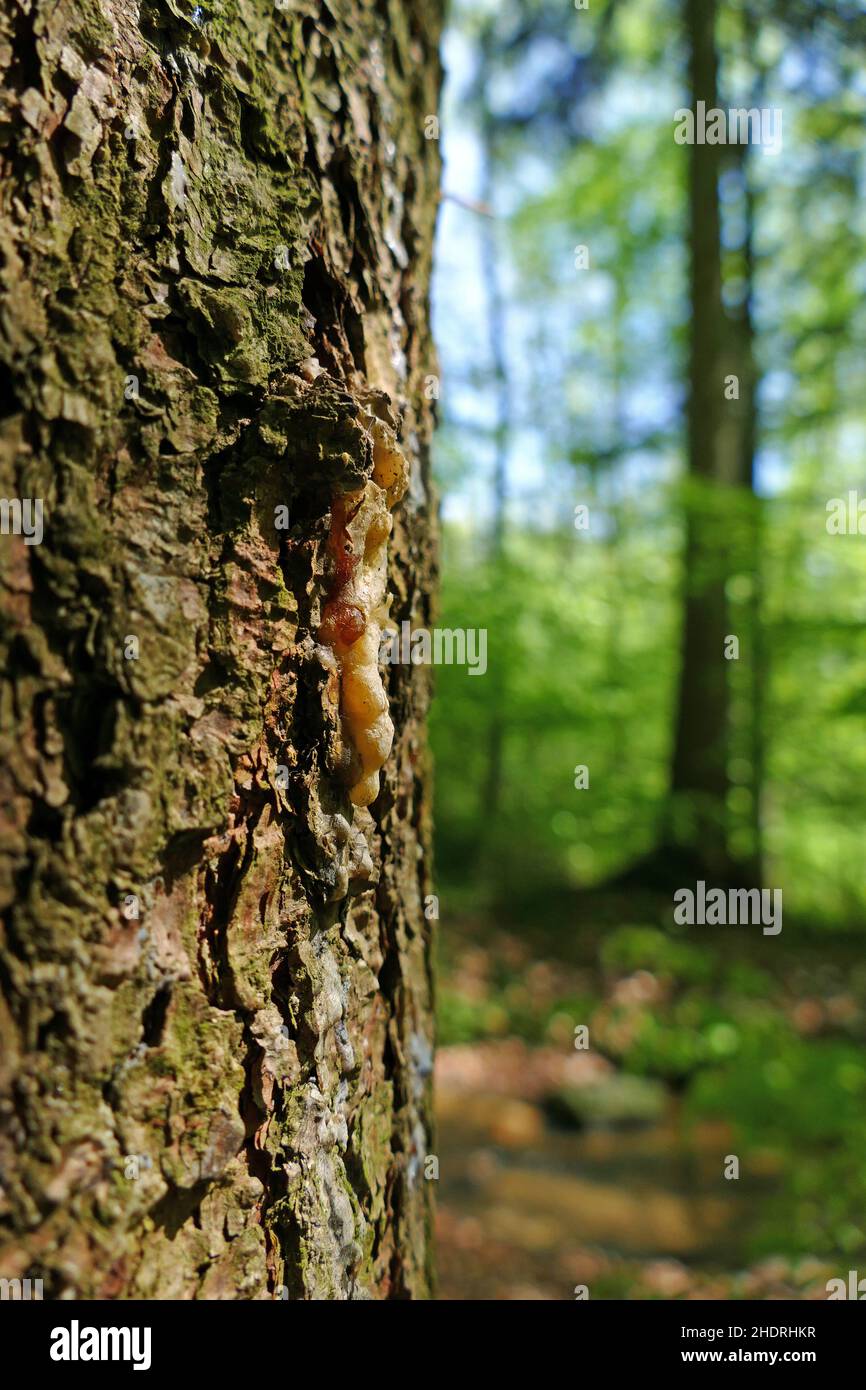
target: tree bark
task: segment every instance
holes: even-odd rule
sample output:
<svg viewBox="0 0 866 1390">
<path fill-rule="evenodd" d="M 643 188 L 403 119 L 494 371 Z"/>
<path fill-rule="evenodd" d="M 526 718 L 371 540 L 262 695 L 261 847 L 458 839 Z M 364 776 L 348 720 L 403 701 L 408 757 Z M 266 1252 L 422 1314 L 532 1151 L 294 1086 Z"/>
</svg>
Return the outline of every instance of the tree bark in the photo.
<svg viewBox="0 0 866 1390">
<path fill-rule="evenodd" d="M 423 380 L 434 371 L 426 296 L 438 191 L 438 145 L 428 136 L 439 93 L 439 0 L 243 1 L 228 7 L 134 0 L 15 0 L 0 21 L 3 120 L 0 489 L 6 498 L 43 499 L 44 540 L 1 535 L 3 748 L 0 910 L 3 1275 L 43 1277 L 46 1296 L 177 1298 L 389 1298 L 430 1294 L 432 910 L 424 722 L 429 682 L 425 668 L 392 666 L 383 674 L 396 735 L 372 805 L 358 795 L 360 734 L 345 718 L 344 626 L 333 640 L 324 609 L 344 601 L 338 551 L 356 575 L 370 562 L 373 531 L 346 522 L 355 507 L 385 545 L 392 618 L 429 626 L 436 536 L 427 452 L 432 422 Z"/>
</svg>

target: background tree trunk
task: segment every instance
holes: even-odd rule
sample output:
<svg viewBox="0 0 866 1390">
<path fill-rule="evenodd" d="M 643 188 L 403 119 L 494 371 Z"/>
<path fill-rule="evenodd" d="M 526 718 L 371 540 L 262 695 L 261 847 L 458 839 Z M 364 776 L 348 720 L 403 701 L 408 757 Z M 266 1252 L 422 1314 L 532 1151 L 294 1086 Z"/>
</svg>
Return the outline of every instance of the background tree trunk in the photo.
<svg viewBox="0 0 866 1390">
<path fill-rule="evenodd" d="M 684 864 L 694 871 L 725 880 L 729 873 L 727 822 L 729 703 L 725 638 L 730 632 L 725 583 L 731 570 L 729 493 L 736 483 L 739 461 L 738 426 L 725 411 L 724 387 L 730 349 L 727 320 L 722 300 L 720 217 L 718 184 L 723 146 L 693 143 L 688 150 L 690 281 L 690 320 L 688 432 L 688 472 L 685 488 L 685 584 L 681 666 L 676 709 L 671 781 L 671 808 L 667 839 Z M 684 0 L 684 18 L 689 60 L 689 105 L 694 112 L 702 100 L 708 112 L 717 107 L 716 0 Z"/>
<path fill-rule="evenodd" d="M 43 1276 L 46 1296 L 379 1298 L 424 1296 L 430 1291 L 430 1221 L 431 921 L 424 731 L 428 672 L 391 666 L 385 678 L 397 736 L 371 809 L 352 806 L 342 777 L 338 682 L 332 654 L 316 640 L 330 581 L 331 499 L 371 477 L 375 431 L 395 426 L 412 482 L 395 515 L 388 565 L 392 618 L 429 625 L 435 544 L 424 377 L 433 372 L 426 295 L 438 190 L 438 144 L 424 135 L 439 89 L 438 0 L 318 3 L 241 0 L 221 12 L 180 2 L 13 3 L 0 21 L 4 129 L 0 242 L 3 257 L 1 494 L 44 501 L 44 541 L 1 536 L 3 761 L 0 844 L 3 1223 L 2 1274 Z"/>
</svg>

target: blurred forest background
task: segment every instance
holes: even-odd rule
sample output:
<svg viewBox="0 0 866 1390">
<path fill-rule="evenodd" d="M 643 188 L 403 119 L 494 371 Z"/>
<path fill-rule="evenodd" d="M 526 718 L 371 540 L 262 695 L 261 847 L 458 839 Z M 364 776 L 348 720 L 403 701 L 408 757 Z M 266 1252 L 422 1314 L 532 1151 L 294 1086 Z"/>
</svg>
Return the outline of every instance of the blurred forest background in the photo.
<svg viewBox="0 0 866 1390">
<path fill-rule="evenodd" d="M 438 666 L 433 724 L 441 939 L 439 1011 L 440 1296 L 571 1298 L 582 1283 L 593 1297 L 826 1297 L 826 1280 L 866 1266 L 866 970 L 862 823 L 866 806 L 866 538 L 828 532 L 828 503 L 866 485 L 866 203 L 866 14 L 851 0 L 539 0 L 454 0 L 444 51 L 447 81 L 440 137 L 445 164 L 434 301 L 441 370 L 437 463 L 444 518 L 442 626 L 488 630 L 488 673 Z M 765 937 L 757 926 L 675 927 L 671 892 L 704 877 L 709 884 L 783 889 L 783 932 Z M 782 112 L 782 147 L 677 145 L 675 113 L 702 96 L 709 106 L 775 108 Z M 739 659 L 724 659 L 727 636 L 738 636 Z"/>
</svg>

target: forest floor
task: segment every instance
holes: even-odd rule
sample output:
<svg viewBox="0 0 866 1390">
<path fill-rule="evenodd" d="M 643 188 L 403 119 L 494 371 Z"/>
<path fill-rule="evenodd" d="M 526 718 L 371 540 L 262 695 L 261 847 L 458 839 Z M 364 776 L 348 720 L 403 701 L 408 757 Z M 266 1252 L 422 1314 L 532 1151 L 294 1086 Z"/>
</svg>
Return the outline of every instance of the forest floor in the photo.
<svg viewBox="0 0 866 1390">
<path fill-rule="evenodd" d="M 574 1299 L 583 1285 L 591 1298 L 826 1299 L 828 1280 L 866 1266 L 866 1121 L 862 1097 L 866 1087 L 866 968 L 855 947 L 791 930 L 784 945 L 779 938 L 675 935 L 649 910 L 638 925 L 616 926 L 617 905 L 590 930 L 539 930 L 528 938 L 476 918 L 447 931 L 440 972 L 440 1049 L 437 1067 L 438 1243 L 439 1299 Z"/>
</svg>

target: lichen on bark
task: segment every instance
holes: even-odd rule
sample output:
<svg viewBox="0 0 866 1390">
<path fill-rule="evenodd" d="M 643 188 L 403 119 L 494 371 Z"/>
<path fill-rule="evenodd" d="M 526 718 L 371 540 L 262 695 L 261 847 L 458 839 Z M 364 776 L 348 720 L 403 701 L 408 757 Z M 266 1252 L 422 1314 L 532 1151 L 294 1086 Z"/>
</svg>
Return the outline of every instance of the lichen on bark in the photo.
<svg viewBox="0 0 866 1390">
<path fill-rule="evenodd" d="M 340 729 L 332 676 L 316 638 L 326 597 L 331 499 L 371 478 L 370 398 L 394 419 L 412 478 L 388 548 L 392 617 L 428 626 L 435 565 L 435 510 L 429 475 L 430 406 L 422 388 L 433 363 L 426 296 L 438 186 L 438 148 L 423 132 L 438 99 L 438 4 L 248 0 L 197 6 L 174 0 L 14 0 L 1 17 L 0 354 L 5 388 L 0 433 L 0 495 L 44 499 L 45 535 L 39 546 L 0 536 L 2 767 L 0 774 L 0 1066 L 2 1274 L 42 1276 L 47 1296 L 196 1298 L 417 1298 L 429 1294 L 431 1195 L 422 1164 L 430 1145 L 431 940 L 422 905 L 430 886 L 424 668 L 390 667 L 386 683 L 396 739 L 372 808 L 353 807 L 334 766 Z"/>
</svg>

